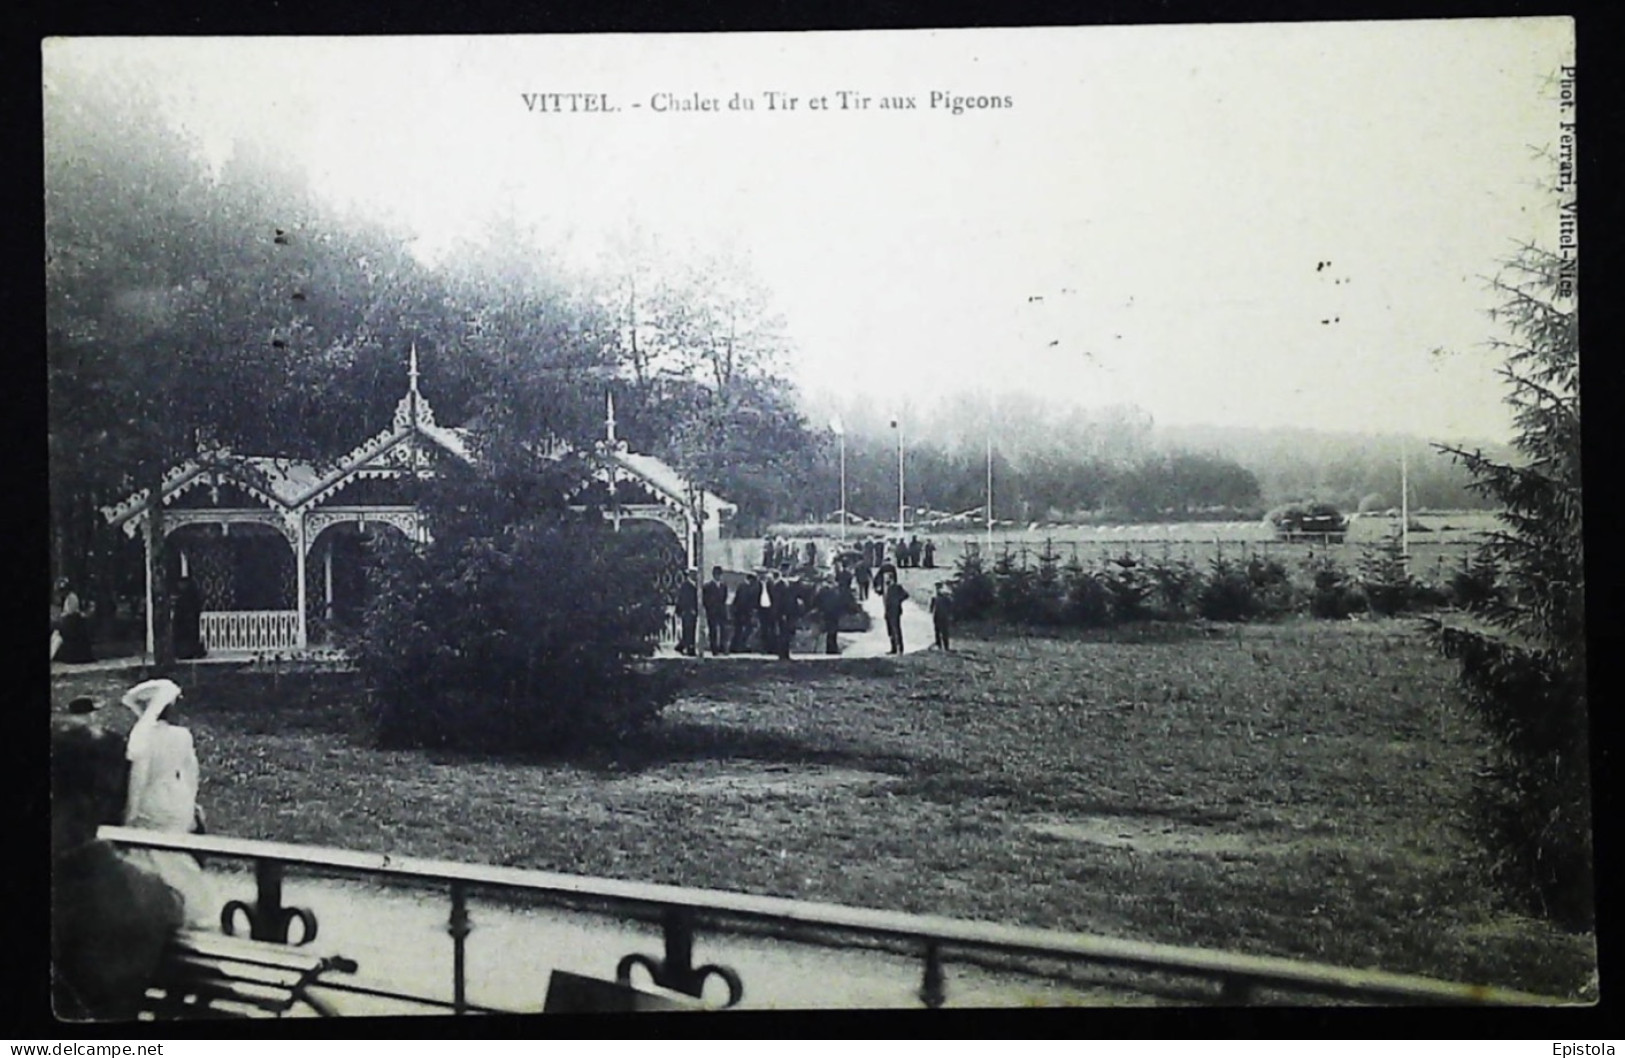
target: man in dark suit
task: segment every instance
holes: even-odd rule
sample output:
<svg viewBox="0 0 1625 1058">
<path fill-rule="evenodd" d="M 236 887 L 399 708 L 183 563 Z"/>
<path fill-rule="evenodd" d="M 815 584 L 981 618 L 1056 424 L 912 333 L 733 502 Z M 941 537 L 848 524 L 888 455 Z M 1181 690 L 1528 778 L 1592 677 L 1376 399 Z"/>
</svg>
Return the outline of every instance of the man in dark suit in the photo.
<svg viewBox="0 0 1625 1058">
<path fill-rule="evenodd" d="M 909 594 L 894 577 L 888 578 L 884 596 L 884 612 L 890 643 L 890 654 L 903 654 L 904 646 L 901 618 L 903 603 L 909 598 Z"/>
<path fill-rule="evenodd" d="M 698 612 L 698 570 L 690 569 L 677 589 L 676 608 L 681 624 L 681 631 L 677 649 L 679 653 L 691 656 L 696 655 L 696 636 Z"/>
<path fill-rule="evenodd" d="M 755 626 L 762 587 L 755 573 L 750 573 L 736 591 L 731 606 L 733 629 L 729 653 L 742 653 L 749 649 L 749 640 Z"/>
<path fill-rule="evenodd" d="M 707 622 L 708 638 L 711 654 L 718 655 L 725 653 L 727 647 L 726 634 L 727 612 L 727 587 L 722 578 L 723 568 L 715 565 L 711 572 L 711 579 L 702 587 L 702 602 Z"/>
<path fill-rule="evenodd" d="M 815 596 L 814 603 L 821 620 L 821 627 L 825 636 L 825 653 L 829 655 L 839 654 L 838 637 L 840 619 L 846 611 L 850 591 L 838 583 L 832 584 L 826 583 L 819 588 Z"/>
<path fill-rule="evenodd" d="M 796 585 L 780 575 L 775 575 L 769 586 L 773 610 L 776 616 L 777 626 L 775 637 L 776 656 L 787 661 L 791 655 L 791 649 L 801 610 L 800 600 Z"/>
</svg>

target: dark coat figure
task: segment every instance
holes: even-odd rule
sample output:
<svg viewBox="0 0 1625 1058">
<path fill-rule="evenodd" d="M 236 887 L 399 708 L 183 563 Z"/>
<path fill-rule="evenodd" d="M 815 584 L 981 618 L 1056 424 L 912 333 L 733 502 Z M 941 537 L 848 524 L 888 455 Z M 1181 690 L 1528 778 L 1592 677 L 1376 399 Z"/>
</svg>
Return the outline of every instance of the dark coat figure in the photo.
<svg viewBox="0 0 1625 1058">
<path fill-rule="evenodd" d="M 134 1020 L 170 935 L 184 923 L 183 904 L 180 895 L 155 874 L 127 862 L 112 844 L 95 839 L 98 825 L 122 822 L 127 772 L 124 737 L 85 716 L 53 723 L 50 763 L 52 788 L 51 953 L 52 1001 L 57 1016 L 66 1020 Z"/>
<path fill-rule="evenodd" d="M 745 582 L 736 590 L 731 606 L 732 626 L 732 637 L 729 647 L 729 653 L 740 653 L 748 650 L 750 637 L 755 628 L 757 611 L 759 607 L 762 587 L 755 574 L 748 574 Z"/>
<path fill-rule="evenodd" d="M 917 536 L 912 536 L 908 544 L 908 550 L 909 564 L 911 568 L 919 568 L 922 552 L 922 544 L 920 540 Z"/>
<path fill-rule="evenodd" d="M 789 659 L 796 629 L 801 611 L 801 602 L 796 585 L 786 580 L 780 579 L 770 584 L 769 588 L 777 626 L 775 631 L 774 646 L 777 656 L 782 659 Z"/>
<path fill-rule="evenodd" d="M 837 586 L 843 592 L 851 592 L 854 576 L 853 571 L 849 568 L 843 565 L 836 573 L 836 582 Z"/>
<path fill-rule="evenodd" d="M 888 653 L 901 655 L 904 651 L 904 645 L 901 621 L 903 602 L 909 598 L 909 593 L 894 579 L 889 579 L 884 598 L 884 613 L 891 647 Z"/>
<path fill-rule="evenodd" d="M 866 561 L 859 564 L 854 574 L 854 580 L 856 587 L 857 597 L 860 601 L 868 598 L 872 577 L 871 568 Z"/>
<path fill-rule="evenodd" d="M 70 590 L 64 598 L 62 612 L 57 624 L 57 630 L 61 638 L 61 645 L 52 660 L 71 663 L 83 663 L 93 661 L 94 657 L 88 620 L 81 609 L 77 594 Z"/>
<path fill-rule="evenodd" d="M 846 611 L 849 597 L 848 590 L 837 585 L 825 584 L 818 591 L 814 600 L 814 604 L 820 616 L 821 626 L 825 636 L 825 653 L 830 655 L 839 654 L 838 637 L 840 619 Z"/>
<path fill-rule="evenodd" d="M 935 569 L 935 558 L 936 546 L 932 540 L 928 539 L 922 544 L 923 552 L 923 567 L 927 569 Z"/>
<path fill-rule="evenodd" d="M 203 657 L 206 651 L 200 632 L 202 605 L 201 595 L 195 582 L 188 577 L 182 577 L 178 583 L 172 609 L 172 624 L 176 658 L 187 659 Z"/>
<path fill-rule="evenodd" d="M 724 653 L 727 647 L 726 630 L 728 609 L 727 602 L 727 586 L 722 580 L 722 567 L 713 567 L 711 579 L 702 587 L 702 602 L 706 618 L 710 650 L 713 655 Z"/>
<path fill-rule="evenodd" d="M 805 545 L 803 550 L 804 554 L 803 561 L 805 566 L 812 567 L 816 567 L 817 563 L 818 551 L 816 543 L 812 541 L 808 541 Z"/>
<path fill-rule="evenodd" d="M 679 653 L 691 656 L 696 654 L 696 636 L 698 612 L 698 589 L 694 581 L 695 574 L 692 570 L 678 588 L 676 600 L 676 608 L 681 624 L 681 631 L 677 649 Z"/>
<path fill-rule="evenodd" d="M 930 611 L 932 615 L 935 633 L 935 646 L 946 651 L 951 649 L 950 640 L 952 628 L 954 603 L 953 598 L 945 586 L 940 586 L 930 602 Z"/>
<path fill-rule="evenodd" d="M 775 551 L 774 540 L 770 537 L 764 538 L 762 550 L 762 566 L 765 568 L 775 568 L 777 565 Z"/>
</svg>

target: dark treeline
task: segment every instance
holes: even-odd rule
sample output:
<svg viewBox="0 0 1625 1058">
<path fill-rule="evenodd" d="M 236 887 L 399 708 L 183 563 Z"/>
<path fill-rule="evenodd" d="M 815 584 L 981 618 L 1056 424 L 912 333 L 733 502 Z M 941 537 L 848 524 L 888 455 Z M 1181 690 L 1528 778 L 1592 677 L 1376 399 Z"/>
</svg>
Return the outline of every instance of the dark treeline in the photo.
<svg viewBox="0 0 1625 1058">
<path fill-rule="evenodd" d="M 993 459 L 993 507 L 995 518 L 1008 522 L 1051 521 L 1077 517 L 1182 518 L 1215 513 L 1225 517 L 1260 517 L 1264 511 L 1258 482 L 1253 474 L 1233 461 L 1198 453 L 1151 454 L 1123 463 L 1051 452 L 1033 456 L 1018 465 L 996 450 Z M 950 513 L 981 512 L 987 493 L 987 450 L 952 452 L 933 444 L 907 445 L 904 456 L 905 500 L 909 507 Z M 895 439 L 851 436 L 847 438 L 847 503 L 854 514 L 886 521 L 896 517 L 898 460 Z M 839 508 L 838 468 L 824 470 L 813 479 L 822 499 L 819 517 Z"/>
<path fill-rule="evenodd" d="M 53 576 L 65 577 L 104 613 L 111 611 L 116 584 L 140 586 L 141 575 L 97 511 L 136 489 L 154 487 L 164 470 L 205 446 L 330 462 L 387 426 L 405 389 L 408 348 L 418 349 L 424 391 L 444 426 L 478 421 L 489 431 L 536 437 L 548 432 L 585 446 L 603 436 L 607 394 L 614 392 L 619 438 L 671 461 L 694 479 L 739 502 L 743 526 L 764 522 L 807 491 L 804 476 L 820 453 L 781 370 L 782 330 L 745 263 L 725 255 L 705 261 L 679 260 L 631 232 L 588 272 L 566 270 L 547 256 L 544 239 L 512 218 L 496 217 L 428 264 L 414 255 L 408 235 L 336 208 L 313 192 L 304 175 L 266 149 L 242 142 L 218 165 L 165 118 L 140 69 L 100 66 L 92 73 L 57 62 L 45 86 L 49 419 Z"/>
<path fill-rule="evenodd" d="M 996 518 L 1014 522 L 1110 519 L 1250 518 L 1287 503 L 1312 500 L 1330 503 L 1346 512 L 1381 510 L 1400 506 L 1402 452 L 1408 464 L 1409 501 L 1414 509 L 1476 509 L 1486 505 L 1462 465 L 1423 439 L 1297 429 L 1158 427 L 1145 412 L 1134 408 L 1066 409 L 1020 393 L 1001 395 L 992 402 L 965 396 L 902 412 L 907 505 L 957 513 L 983 507 L 987 490 L 988 437 L 992 434 L 993 504 Z M 846 428 L 848 503 L 855 514 L 889 521 L 897 514 L 897 428 L 864 396 L 819 410 L 838 415 Z M 834 468 L 814 479 L 821 494 L 805 515 L 822 517 L 839 508 L 839 483 Z"/>
</svg>

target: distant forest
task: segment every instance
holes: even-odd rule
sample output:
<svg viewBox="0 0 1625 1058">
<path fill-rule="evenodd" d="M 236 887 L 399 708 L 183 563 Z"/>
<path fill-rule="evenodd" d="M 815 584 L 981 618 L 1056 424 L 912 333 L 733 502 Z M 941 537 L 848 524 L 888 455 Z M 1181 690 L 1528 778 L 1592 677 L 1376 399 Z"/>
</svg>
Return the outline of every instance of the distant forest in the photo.
<svg viewBox="0 0 1625 1058">
<path fill-rule="evenodd" d="M 1487 506 L 1460 465 L 1422 438 L 1285 428 L 1158 426 L 1145 411 L 1130 407 L 1083 410 L 1012 393 L 989 402 L 969 396 L 953 397 L 927 409 L 900 412 L 907 505 L 946 512 L 980 511 L 986 497 L 988 440 L 992 438 L 994 514 L 1001 521 L 1042 521 L 1258 517 L 1271 508 L 1308 499 L 1330 503 L 1349 513 L 1399 507 L 1403 453 L 1413 509 L 1473 509 Z M 898 428 L 863 395 L 809 410 L 812 422 L 830 421 L 831 444 L 838 444 L 836 425 L 845 432 L 849 506 L 854 514 L 886 520 L 896 516 Z M 821 502 L 806 516 L 825 516 L 839 507 L 838 469 L 828 460 L 833 473 L 817 483 Z M 1499 459 L 1511 456 L 1508 446 L 1467 444 Z"/>
</svg>

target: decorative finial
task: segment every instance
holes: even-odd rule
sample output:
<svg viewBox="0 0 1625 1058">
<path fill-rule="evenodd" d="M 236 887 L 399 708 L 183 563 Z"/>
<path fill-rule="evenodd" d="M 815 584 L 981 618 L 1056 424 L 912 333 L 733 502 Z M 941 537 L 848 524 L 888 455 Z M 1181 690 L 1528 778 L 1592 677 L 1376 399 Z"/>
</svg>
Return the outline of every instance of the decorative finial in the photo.
<svg viewBox="0 0 1625 1058">
<path fill-rule="evenodd" d="M 616 424 L 613 401 L 613 394 L 611 392 L 606 394 L 606 401 L 607 415 L 606 422 L 607 440 L 612 446 L 616 440 L 615 428 Z"/>
<path fill-rule="evenodd" d="M 409 386 L 412 392 L 416 392 L 418 388 L 419 375 L 416 350 L 415 351 L 415 341 L 411 343 L 409 357 Z"/>
</svg>

